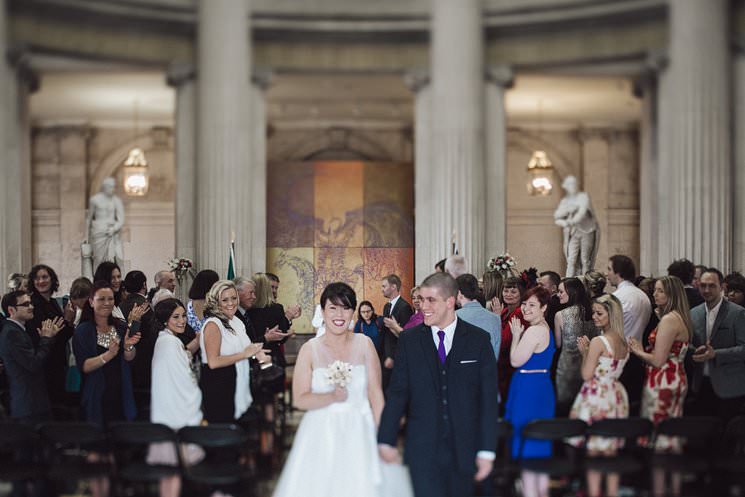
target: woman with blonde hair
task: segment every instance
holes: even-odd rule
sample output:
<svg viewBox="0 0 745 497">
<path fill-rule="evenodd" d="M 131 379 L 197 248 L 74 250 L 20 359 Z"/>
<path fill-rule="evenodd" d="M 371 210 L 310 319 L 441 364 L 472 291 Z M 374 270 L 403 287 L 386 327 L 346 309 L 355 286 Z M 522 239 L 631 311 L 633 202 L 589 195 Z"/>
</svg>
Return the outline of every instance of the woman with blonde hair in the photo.
<svg viewBox="0 0 745 497">
<path fill-rule="evenodd" d="M 233 422 L 242 416 L 248 409 L 252 402 L 249 378 L 250 373 L 249 358 L 255 357 L 261 361 L 269 360 L 263 352 L 261 343 L 252 343 L 246 333 L 245 324 L 235 315 L 238 308 L 238 294 L 234 282 L 227 280 L 222 280 L 215 283 L 207 293 L 204 314 L 206 318 L 200 336 L 200 345 L 202 362 L 201 385 L 203 397 L 203 407 L 204 419 L 211 423 Z"/>
<path fill-rule="evenodd" d="M 496 270 L 494 271 L 486 271 L 482 277 L 483 292 L 486 305 L 486 309 L 496 314 L 500 315 L 502 306 L 501 299 L 502 293 L 503 279 L 501 274 Z"/>
<path fill-rule="evenodd" d="M 575 400 L 570 413 L 571 418 L 580 419 L 590 424 L 603 419 L 628 417 L 629 409 L 628 394 L 619 379 L 629 356 L 629 349 L 624 336 L 622 304 L 615 296 L 606 294 L 594 300 L 592 307 L 592 318 L 595 325 L 602 334 L 590 340 L 585 336 L 577 337 L 577 345 L 582 357 L 581 374 L 584 382 Z M 619 440 L 592 436 L 587 443 L 588 456 L 613 456 L 620 447 Z M 588 470 L 586 475 L 589 497 L 599 497 L 601 493 L 602 473 L 595 470 Z M 606 478 L 606 496 L 618 496 L 619 477 L 618 473 L 607 473 Z"/>
<path fill-rule="evenodd" d="M 682 416 L 684 403 L 688 385 L 684 366 L 684 362 L 693 330 L 684 287 L 680 279 L 674 276 L 663 276 L 656 281 L 654 289 L 654 298 L 660 320 L 658 327 L 649 334 L 649 344 L 645 350 L 639 342 L 633 338 L 629 339 L 629 346 L 632 352 L 646 363 L 646 374 L 642 395 L 641 416 L 649 418 L 656 424 L 667 418 Z M 659 436 L 655 448 L 659 452 L 672 451 L 676 452 L 680 451 L 679 439 Z M 655 469 L 653 475 L 653 493 L 655 497 L 665 495 L 665 472 L 660 469 Z M 681 491 L 681 473 L 672 473 L 672 495 L 678 497 Z"/>
</svg>

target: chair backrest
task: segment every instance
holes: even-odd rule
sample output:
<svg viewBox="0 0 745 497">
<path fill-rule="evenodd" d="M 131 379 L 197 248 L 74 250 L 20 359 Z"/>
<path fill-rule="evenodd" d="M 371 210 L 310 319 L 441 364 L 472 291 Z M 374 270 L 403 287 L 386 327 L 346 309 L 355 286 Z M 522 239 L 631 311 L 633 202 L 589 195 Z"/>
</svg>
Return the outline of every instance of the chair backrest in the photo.
<svg viewBox="0 0 745 497">
<path fill-rule="evenodd" d="M 500 439 L 508 439 L 512 437 L 513 432 L 513 428 L 512 424 L 508 421 L 504 419 L 499 419 L 496 424 L 497 438 Z"/>
<path fill-rule="evenodd" d="M 75 447 L 84 448 L 105 443 L 107 439 L 103 431 L 97 426 L 91 423 L 79 422 L 50 422 L 44 424 L 39 427 L 39 433 L 48 441 L 60 447 Z"/>
<path fill-rule="evenodd" d="M 0 422 L 0 451 L 7 452 L 13 452 L 20 449 L 26 449 L 39 446 L 40 437 L 33 427 L 29 425 L 15 422 Z"/>
<path fill-rule="evenodd" d="M 144 422 L 123 422 L 112 424 L 109 428 L 109 434 L 112 441 L 116 444 L 122 445 L 141 446 L 159 442 L 176 442 L 176 434 L 171 428 L 163 424 Z"/>
<path fill-rule="evenodd" d="M 669 418 L 660 422 L 655 431 L 657 436 L 662 435 L 674 437 L 679 437 L 684 439 L 686 449 L 690 451 L 691 449 L 712 451 L 719 443 L 721 432 L 721 422 L 719 418 L 715 417 L 701 416 L 703 417 L 689 417 Z"/>
<path fill-rule="evenodd" d="M 531 421 L 523 427 L 522 434 L 525 439 L 556 441 L 563 440 L 571 437 L 584 436 L 586 431 L 587 426 L 585 422 L 577 419 L 556 418 L 554 419 L 543 419 Z"/>
<path fill-rule="evenodd" d="M 638 437 L 647 437 L 652 434 L 654 427 L 653 423 L 649 419 L 636 417 L 632 418 L 606 419 L 599 420 L 588 426 L 586 436 L 599 436 L 608 438 L 631 439 L 635 439 Z"/>
<path fill-rule="evenodd" d="M 741 415 L 730 420 L 725 429 L 725 433 L 722 442 L 726 454 L 733 455 L 745 455 L 745 416 Z"/>
<path fill-rule="evenodd" d="M 191 426 L 182 428 L 178 432 L 178 438 L 183 443 L 192 443 L 200 446 L 205 449 L 214 448 L 240 448 L 248 441 L 248 435 L 243 429 L 236 425 L 232 424 L 215 424 L 206 426 Z"/>
</svg>

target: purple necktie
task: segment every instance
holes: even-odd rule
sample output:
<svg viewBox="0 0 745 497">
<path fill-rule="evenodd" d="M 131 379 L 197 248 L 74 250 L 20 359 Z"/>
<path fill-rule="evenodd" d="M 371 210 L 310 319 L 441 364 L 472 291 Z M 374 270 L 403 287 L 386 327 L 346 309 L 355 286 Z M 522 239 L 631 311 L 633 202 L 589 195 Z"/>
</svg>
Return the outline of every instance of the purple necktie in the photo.
<svg viewBox="0 0 745 497">
<path fill-rule="evenodd" d="M 444 340 L 445 338 L 445 333 L 442 329 L 437 332 L 439 338 L 439 342 L 437 350 L 439 359 L 441 364 L 444 365 L 446 361 L 446 353 Z"/>
</svg>

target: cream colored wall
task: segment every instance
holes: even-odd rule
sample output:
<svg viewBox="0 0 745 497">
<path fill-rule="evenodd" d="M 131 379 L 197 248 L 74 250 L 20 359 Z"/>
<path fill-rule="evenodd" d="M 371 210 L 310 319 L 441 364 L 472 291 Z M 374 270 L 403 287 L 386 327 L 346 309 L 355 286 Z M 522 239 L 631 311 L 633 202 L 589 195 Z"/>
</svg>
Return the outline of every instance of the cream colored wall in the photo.
<svg viewBox="0 0 745 497">
<path fill-rule="evenodd" d="M 507 200 L 508 206 L 507 249 L 517 260 L 519 268 L 535 267 L 539 270 L 554 269 L 564 275 L 566 265 L 562 250 L 562 232 L 553 222 L 553 213 L 563 195 L 560 185 L 562 179 L 571 173 L 578 178 L 582 189 L 590 195 L 601 229 L 600 244 L 595 268 L 603 271 L 609 256 L 619 252 L 629 256 L 639 265 L 639 231 L 638 226 L 639 208 L 638 176 L 639 166 L 638 131 L 622 129 L 566 129 L 558 131 L 539 131 L 512 126 L 508 133 L 507 164 Z M 553 193 L 546 197 L 530 197 L 526 187 L 528 181 L 527 164 L 535 148 L 541 148 L 547 152 L 557 171 Z"/>
<path fill-rule="evenodd" d="M 85 215 L 89 195 L 99 190 L 101 179 L 109 174 L 117 177 L 117 193 L 124 201 L 126 222 L 121 234 L 125 260 L 122 270 L 140 269 L 151 279 L 155 272 L 164 268 L 167 260 L 174 256 L 175 233 L 174 222 L 175 175 L 173 145 L 170 130 L 162 128 L 150 130 L 134 141 L 132 130 L 64 126 L 35 128 L 32 140 L 33 261 L 48 264 L 57 271 L 61 281 L 60 294 L 66 293 L 72 280 L 81 274 L 80 243 L 85 237 Z M 121 160 L 135 143 L 144 149 L 150 168 L 150 187 L 147 196 L 139 198 L 126 197 L 122 190 Z"/>
</svg>

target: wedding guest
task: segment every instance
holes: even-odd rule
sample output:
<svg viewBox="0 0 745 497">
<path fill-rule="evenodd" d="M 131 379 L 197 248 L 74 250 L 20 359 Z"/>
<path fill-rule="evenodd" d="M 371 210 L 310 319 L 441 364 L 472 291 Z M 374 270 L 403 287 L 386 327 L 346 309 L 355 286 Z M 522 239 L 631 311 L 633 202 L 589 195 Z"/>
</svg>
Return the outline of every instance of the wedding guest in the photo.
<svg viewBox="0 0 745 497">
<path fill-rule="evenodd" d="M 182 303 L 174 297 L 160 301 L 155 307 L 154 320 L 161 329 L 155 344 L 152 361 L 152 380 L 150 422 L 164 424 L 175 430 L 188 426 L 199 426 L 203 418 L 201 409 L 202 395 L 198 385 L 196 373 L 192 368 L 191 354 L 178 337 L 186 331 L 186 311 Z M 148 464 L 178 465 L 178 459 L 171 442 L 151 445 L 148 455 Z M 181 485 L 180 476 L 174 475 L 160 480 L 160 497 L 179 497 Z M 187 446 L 182 448 L 182 454 L 188 464 L 196 463 L 200 455 L 198 448 Z"/>
<path fill-rule="evenodd" d="M 221 280 L 214 284 L 207 294 L 204 311 L 205 321 L 199 336 L 202 362 L 201 383 L 204 418 L 210 423 L 231 423 L 245 414 L 252 402 L 250 387 L 250 372 L 249 359 L 255 356 L 261 361 L 269 361 L 268 357 L 263 354 L 261 343 L 252 343 L 246 333 L 244 323 L 235 315 L 238 308 L 238 294 L 233 281 Z"/>
<path fill-rule="evenodd" d="M 155 286 L 148 291 L 146 298 L 150 303 L 156 292 L 162 289 L 166 289 L 173 293 L 176 287 L 176 278 L 175 273 L 171 270 L 160 270 L 155 274 L 154 279 Z"/>
<path fill-rule="evenodd" d="M 123 283 L 124 287 L 127 291 L 127 295 L 120 305 L 123 314 L 128 317 L 135 306 L 146 306 L 146 310 L 140 319 L 141 324 L 140 329 L 141 338 L 138 347 L 137 358 L 131 363 L 133 383 L 134 387 L 138 392 L 142 391 L 147 398 L 139 399 L 140 403 L 147 403 L 149 397 L 148 392 L 151 381 L 151 370 L 152 356 L 157 334 L 153 321 L 153 313 L 146 299 L 147 281 L 145 274 L 138 270 L 128 271 Z"/>
<path fill-rule="evenodd" d="M 701 275 L 707 270 L 707 267 L 703 265 L 695 265 L 694 276 L 692 283 L 693 286 L 698 289 Z"/>
<path fill-rule="evenodd" d="M 489 335 L 491 345 L 495 355 L 495 361 L 499 355 L 501 337 L 501 319 L 493 313 L 488 311 L 479 303 L 478 299 L 481 295 L 478 285 L 478 281 L 474 275 L 468 274 L 464 274 L 455 279 L 458 286 L 458 292 L 456 300 L 460 307 L 456 312 L 457 317 L 462 320 L 486 331 Z"/>
<path fill-rule="evenodd" d="M 444 268 L 444 272 L 450 274 L 454 278 L 456 278 L 463 274 L 465 274 L 468 272 L 466 259 L 463 255 L 450 255 L 446 260 Z"/>
<path fill-rule="evenodd" d="M 414 314 L 407 320 L 403 326 L 399 325 L 395 319 L 391 318 L 384 318 L 384 323 L 388 328 L 396 333 L 400 334 L 403 330 L 415 327 L 423 323 L 424 319 L 421 310 L 421 304 L 422 300 L 420 286 L 416 286 L 411 289 L 410 295 L 412 300 L 412 306 L 414 310 Z"/>
<path fill-rule="evenodd" d="M 114 293 L 115 305 L 112 311 L 113 316 L 118 319 L 123 320 L 127 319 L 121 310 L 119 306 L 124 297 L 124 290 L 122 284 L 122 275 L 121 270 L 116 263 L 108 261 L 103 261 L 97 268 L 94 274 L 93 282 L 104 281 L 108 283 Z"/>
<path fill-rule="evenodd" d="M 501 333 L 500 351 L 498 359 L 498 373 L 499 391 L 501 402 L 500 408 L 503 412 L 505 403 L 508 397 L 508 392 L 514 368 L 511 366 L 510 355 L 512 340 L 511 322 L 515 317 L 522 322 L 524 328 L 529 325 L 523 318 L 520 304 L 526 289 L 524 281 L 518 277 L 512 276 L 505 279 L 502 290 L 501 324 L 502 324 Z"/>
<path fill-rule="evenodd" d="M 73 407 L 75 399 L 73 395 L 67 393 L 65 387 L 67 364 L 66 346 L 69 339 L 73 336 L 74 330 L 73 324 L 74 316 L 71 303 L 67 302 L 65 312 L 53 296 L 59 288 L 59 280 L 55 271 L 44 263 L 33 266 L 28 276 L 31 293 L 31 299 L 34 309 L 33 318 L 26 322 L 26 331 L 30 335 L 35 346 L 39 345 L 39 335 L 37 331 L 43 322 L 50 319 L 62 323 L 62 328 L 56 335 L 53 341 L 44 365 L 44 375 L 50 400 L 53 406 L 67 408 Z"/>
<path fill-rule="evenodd" d="M 592 313 L 583 283 L 576 277 L 562 279 L 558 286 L 559 303 L 565 307 L 555 315 L 555 324 L 554 333 L 556 346 L 560 351 L 557 363 L 556 376 L 557 416 L 566 416 L 583 383 L 581 371 L 581 356 L 578 347 L 578 337 L 592 338 L 594 329 L 591 319 Z"/>
<path fill-rule="evenodd" d="M 682 282 L 684 286 L 686 296 L 688 300 L 689 310 L 703 303 L 703 299 L 698 289 L 693 286 L 693 280 L 695 276 L 695 265 L 689 260 L 684 258 L 675 261 L 669 265 L 667 269 L 668 275 L 678 277 Z"/>
<path fill-rule="evenodd" d="M 270 280 L 272 291 L 272 298 L 274 302 L 282 308 L 286 318 L 291 326 L 293 320 L 299 318 L 302 312 L 302 308 L 297 304 L 290 306 L 285 310 L 283 306 L 279 302 L 278 293 L 280 282 L 279 277 L 273 273 L 267 272 L 263 274 Z"/>
<path fill-rule="evenodd" d="M 627 418 L 629 409 L 628 396 L 619 379 L 629 355 L 629 350 L 623 332 L 623 311 L 619 300 L 612 295 L 604 295 L 594 301 L 592 307 L 592 318 L 595 325 L 603 334 L 590 339 L 586 336 L 577 337 L 577 345 L 582 357 L 581 372 L 584 382 L 571 410 L 570 418 L 582 420 L 589 424 L 605 419 Z M 590 437 L 585 448 L 590 457 L 598 456 L 613 457 L 624 442 L 614 438 Z M 586 474 L 589 497 L 600 497 L 603 474 L 596 470 L 588 470 Z M 619 473 L 606 473 L 606 496 L 618 496 L 619 480 Z"/>
<path fill-rule="evenodd" d="M 548 270 L 539 273 L 538 283 L 551 293 L 551 297 L 546 314 L 546 320 L 551 330 L 555 330 L 555 316 L 557 312 L 564 308 L 560 301 L 558 294 L 558 288 L 561 281 L 560 275 L 554 271 Z"/>
<path fill-rule="evenodd" d="M 379 323 L 379 316 L 376 315 L 372 303 L 368 301 L 363 301 L 359 304 L 358 311 L 358 319 L 355 324 L 354 331 L 356 333 L 361 333 L 371 339 L 379 356 L 382 357 L 382 338 Z"/>
<path fill-rule="evenodd" d="M 588 296 L 592 301 L 605 294 L 605 289 L 607 282 L 606 276 L 602 273 L 598 271 L 588 271 L 583 278 Z"/>
<path fill-rule="evenodd" d="M 201 331 L 205 320 L 204 311 L 206 303 L 206 296 L 211 287 L 220 279 L 218 274 L 214 271 L 209 269 L 198 272 L 193 281 L 188 294 L 189 300 L 187 304 L 187 322 L 197 333 Z"/>
<path fill-rule="evenodd" d="M 684 364 L 693 329 L 687 299 L 682 282 L 676 276 L 664 276 L 656 281 L 654 297 L 660 321 L 658 327 L 649 335 L 649 345 L 645 350 L 637 338 L 629 338 L 628 342 L 632 353 L 646 363 L 646 373 L 642 395 L 641 416 L 650 419 L 656 424 L 667 418 L 682 416 L 684 403 L 688 387 Z M 659 452 L 680 451 L 681 447 L 678 439 L 659 436 L 656 442 L 655 450 Z M 653 473 L 653 495 L 659 496 L 665 495 L 665 471 L 656 467 Z M 679 497 L 681 490 L 681 473 L 673 472 L 671 476 L 672 496 Z"/>
<path fill-rule="evenodd" d="M 517 369 L 511 379 L 507 401 L 505 417 L 513 425 L 512 454 L 513 459 L 528 458 L 545 458 L 551 455 L 551 441 L 523 440 L 521 435 L 522 429 L 526 424 L 534 420 L 554 417 L 556 401 L 550 375 L 550 370 L 555 350 L 554 338 L 545 319 L 545 315 L 550 298 L 549 292 L 539 285 L 527 291 L 521 301 L 521 316 L 513 316 L 510 321 L 512 339 L 510 347 L 510 358 L 511 366 Z M 521 474 L 524 497 L 548 497 L 549 475 L 525 470 Z M 527 326 L 523 326 L 523 321 L 527 322 Z"/>
<path fill-rule="evenodd" d="M 89 298 L 93 289 L 93 284 L 87 277 L 79 277 L 72 281 L 69 293 L 69 301 L 74 313 L 73 322 L 74 326 L 78 326 L 82 314 L 82 310 Z"/>
<path fill-rule="evenodd" d="M 108 282 L 99 281 L 94 284 L 91 296 L 83 309 L 80 323 L 76 329 L 73 341 L 73 347 L 77 364 L 82 374 L 81 400 L 84 420 L 95 424 L 105 426 L 114 421 L 132 420 L 136 414 L 131 376 L 130 365 L 136 355 L 136 344 L 140 341 L 139 320 L 144 309 L 139 307 L 130 326 L 126 321 L 115 318 L 112 313 L 115 305 L 114 291 Z"/>
<path fill-rule="evenodd" d="M 745 278 L 740 272 L 733 272 L 725 277 L 726 289 L 726 295 L 729 302 L 736 304 L 742 307 L 745 307 Z"/>
<path fill-rule="evenodd" d="M 502 275 L 498 271 L 494 270 L 491 271 L 487 270 L 482 277 L 482 283 L 486 309 L 501 316 L 501 312 L 502 306 L 501 301 L 503 281 Z"/>
</svg>

